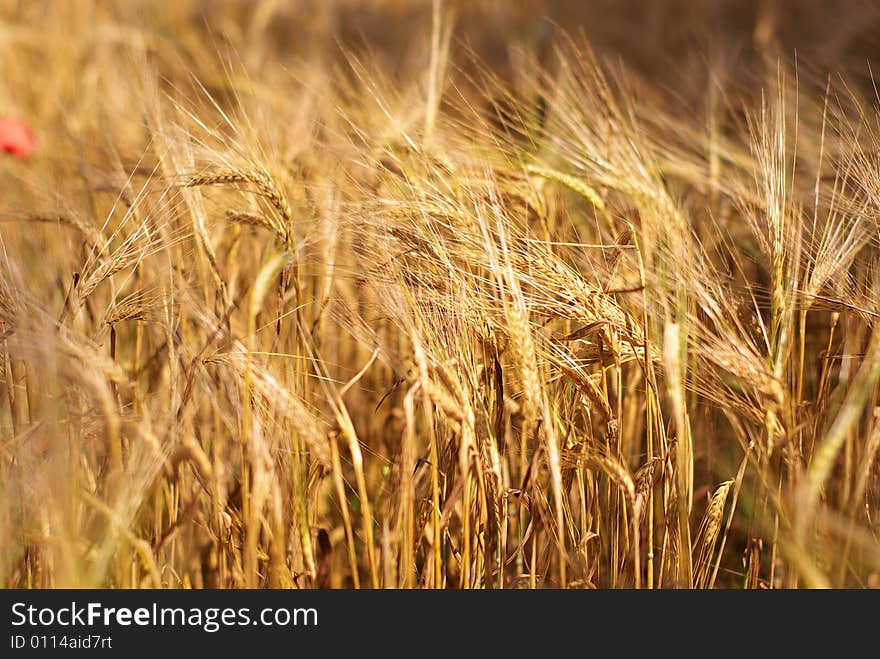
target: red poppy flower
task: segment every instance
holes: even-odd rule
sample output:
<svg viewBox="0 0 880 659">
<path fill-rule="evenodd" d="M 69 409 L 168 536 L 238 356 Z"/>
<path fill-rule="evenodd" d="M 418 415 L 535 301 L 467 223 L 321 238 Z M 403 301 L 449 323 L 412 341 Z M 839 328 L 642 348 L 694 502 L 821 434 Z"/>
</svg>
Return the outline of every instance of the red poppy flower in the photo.
<svg viewBox="0 0 880 659">
<path fill-rule="evenodd" d="M 34 147 L 34 139 L 30 129 L 26 123 L 20 119 L 0 117 L 0 149 L 17 157 L 22 158 L 26 158 L 32 151 Z"/>
</svg>

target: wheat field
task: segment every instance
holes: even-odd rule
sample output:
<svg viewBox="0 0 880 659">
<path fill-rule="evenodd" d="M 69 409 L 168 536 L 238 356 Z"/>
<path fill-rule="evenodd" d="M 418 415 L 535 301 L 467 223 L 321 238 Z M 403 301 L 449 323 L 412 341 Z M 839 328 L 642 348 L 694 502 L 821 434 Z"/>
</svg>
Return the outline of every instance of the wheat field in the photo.
<svg viewBox="0 0 880 659">
<path fill-rule="evenodd" d="M 34 137 L 33 151 L 0 153 L 0 582 L 5 588 L 859 588 L 880 586 L 880 102 L 874 76 L 880 53 L 880 6 L 871 2 L 630 1 L 222 0 L 29 2 L 0 0 L 0 116 L 25 121 Z"/>
</svg>

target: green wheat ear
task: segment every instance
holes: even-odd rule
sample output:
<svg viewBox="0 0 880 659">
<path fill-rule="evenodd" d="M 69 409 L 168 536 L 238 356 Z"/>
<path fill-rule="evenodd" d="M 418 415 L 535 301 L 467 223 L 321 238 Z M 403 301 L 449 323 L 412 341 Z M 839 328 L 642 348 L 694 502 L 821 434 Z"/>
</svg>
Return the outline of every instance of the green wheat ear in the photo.
<svg viewBox="0 0 880 659">
<path fill-rule="evenodd" d="M 527 173 L 549 180 L 557 182 L 576 192 L 604 214 L 606 211 L 605 203 L 597 191 L 582 180 L 576 177 L 554 169 L 527 164 L 525 167 Z"/>
</svg>

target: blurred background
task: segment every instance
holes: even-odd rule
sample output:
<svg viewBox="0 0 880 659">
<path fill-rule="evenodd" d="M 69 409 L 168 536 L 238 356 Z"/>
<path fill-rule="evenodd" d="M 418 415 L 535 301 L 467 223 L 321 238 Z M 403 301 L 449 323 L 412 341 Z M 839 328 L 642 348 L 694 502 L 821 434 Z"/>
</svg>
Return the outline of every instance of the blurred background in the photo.
<svg viewBox="0 0 880 659">
<path fill-rule="evenodd" d="M 454 13 L 456 38 L 496 67 L 515 68 L 517 47 L 529 46 L 546 53 L 559 37 L 555 25 L 575 36 L 584 35 L 605 58 L 618 58 L 636 71 L 686 88 L 689 77 L 688 63 L 695 52 L 744 71 L 769 58 L 798 56 L 819 68 L 863 69 L 867 60 L 877 55 L 880 44 L 880 4 L 871 0 L 661 0 L 649 2 L 626 0 L 440 0 L 441 7 Z M 231 46 L 254 65 L 268 52 L 298 57 L 313 55 L 315 50 L 369 49 L 392 69 L 405 70 L 413 64 L 412 50 L 428 47 L 433 0 L 179 0 L 175 1 L 105 0 L 42 2 L 3 0 L 0 39 L 5 47 L 26 36 L 17 30 L 26 25 L 47 36 L 57 29 L 70 34 L 81 32 L 99 34 L 102 26 L 111 22 L 150 32 L 158 41 L 167 38 L 182 21 L 191 22 L 194 29 L 211 33 L 219 46 Z M 4 67 L 15 67 L 14 60 L 5 62 Z"/>
</svg>

